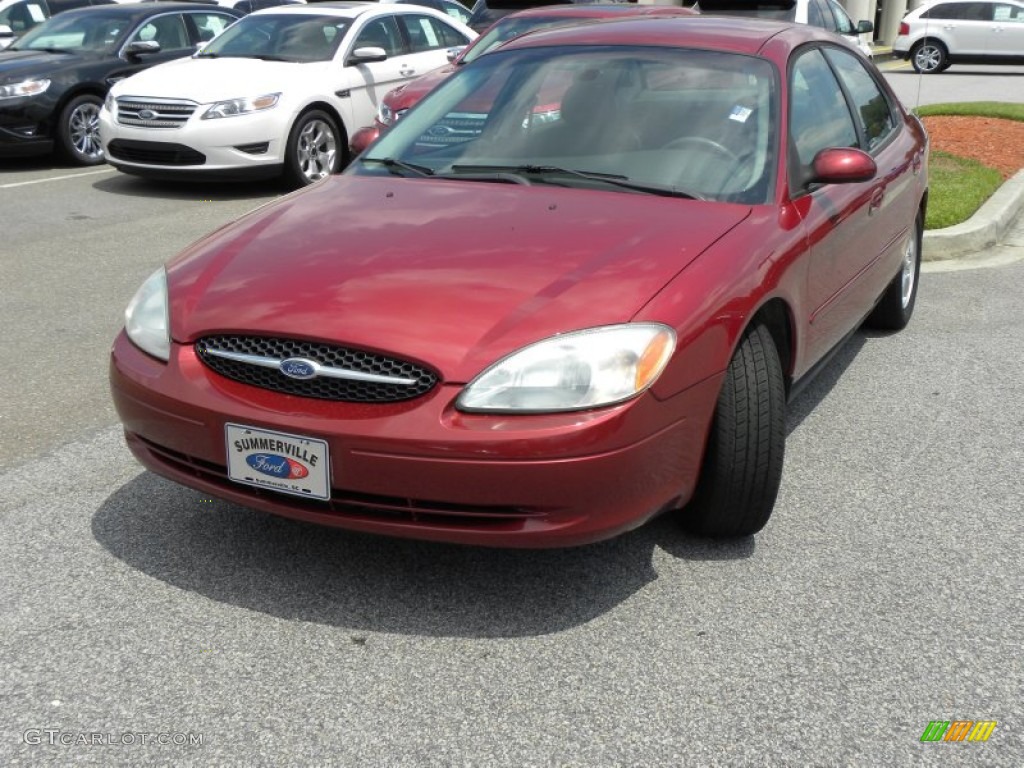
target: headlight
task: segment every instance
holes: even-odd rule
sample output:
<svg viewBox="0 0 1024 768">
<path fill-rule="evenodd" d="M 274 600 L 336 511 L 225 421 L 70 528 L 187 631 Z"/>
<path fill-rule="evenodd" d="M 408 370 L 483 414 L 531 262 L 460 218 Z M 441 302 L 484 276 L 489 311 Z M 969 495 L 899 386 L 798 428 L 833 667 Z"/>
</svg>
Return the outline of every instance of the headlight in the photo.
<svg viewBox="0 0 1024 768">
<path fill-rule="evenodd" d="M 115 99 L 112 93 L 108 91 L 104 103 L 104 107 L 110 114 L 114 114 L 115 103 Z"/>
<path fill-rule="evenodd" d="M 654 382 L 663 370 L 674 350 L 676 338 L 672 328 L 656 323 L 639 323 L 603 327 L 560 335 L 528 346 L 499 361 L 470 382 L 457 400 L 457 407 L 465 411 L 514 412 L 548 412 L 567 411 L 605 406 L 626 400 L 642 392 Z"/>
<path fill-rule="evenodd" d="M 38 95 L 43 93 L 48 89 L 51 80 L 43 78 L 37 78 L 4 85 L 0 85 L 0 99 L 7 99 Z"/>
<path fill-rule="evenodd" d="M 378 108 L 378 120 L 382 125 L 390 126 L 394 120 L 394 113 L 392 109 L 382 101 Z"/>
<path fill-rule="evenodd" d="M 206 110 L 201 119 L 213 119 L 243 115 L 272 108 L 278 103 L 280 93 L 274 93 L 252 98 L 248 97 L 227 100 L 215 103 Z"/>
<path fill-rule="evenodd" d="M 166 271 L 161 267 L 148 278 L 135 294 L 125 311 L 125 327 L 128 337 L 141 349 L 151 355 L 165 361 L 169 360 L 170 346 Z"/>
</svg>

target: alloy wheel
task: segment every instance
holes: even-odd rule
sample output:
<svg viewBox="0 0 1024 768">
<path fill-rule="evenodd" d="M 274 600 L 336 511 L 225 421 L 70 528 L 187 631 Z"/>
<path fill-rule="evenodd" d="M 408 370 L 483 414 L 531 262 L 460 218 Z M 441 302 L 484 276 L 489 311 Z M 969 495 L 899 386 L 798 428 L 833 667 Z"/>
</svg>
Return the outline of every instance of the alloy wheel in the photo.
<svg viewBox="0 0 1024 768">
<path fill-rule="evenodd" d="M 87 102 L 81 104 L 74 109 L 69 116 L 68 133 L 73 148 L 83 159 L 93 161 L 102 158 L 103 152 L 99 134 L 99 123 L 100 107 L 93 103 Z"/>
<path fill-rule="evenodd" d="M 334 167 L 337 150 L 337 144 L 333 129 L 327 122 L 319 119 L 312 119 L 301 128 L 296 145 L 296 150 L 299 169 L 308 183 L 315 182 L 329 175 Z"/>
</svg>

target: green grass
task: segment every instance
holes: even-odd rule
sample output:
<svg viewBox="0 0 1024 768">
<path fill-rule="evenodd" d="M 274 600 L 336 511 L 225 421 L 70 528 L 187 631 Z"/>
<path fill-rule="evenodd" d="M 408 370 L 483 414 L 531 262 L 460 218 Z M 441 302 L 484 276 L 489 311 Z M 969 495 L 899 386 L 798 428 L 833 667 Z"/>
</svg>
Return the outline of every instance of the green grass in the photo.
<svg viewBox="0 0 1024 768">
<path fill-rule="evenodd" d="M 930 190 L 925 225 L 925 230 L 945 228 L 965 221 L 972 216 L 985 201 L 1004 183 L 1000 172 L 972 160 L 933 150 L 930 155 L 929 169 L 930 175 Z"/>
<path fill-rule="evenodd" d="M 990 196 L 1001 186 L 1003 179 L 998 171 L 972 160 L 951 155 L 932 149 L 930 156 L 930 191 L 925 226 L 926 230 L 943 228 L 964 222 L 971 217 Z M 1024 104 L 996 102 L 967 102 L 926 105 L 913 110 L 920 116 L 972 116 L 1024 121 Z"/>
<path fill-rule="evenodd" d="M 965 103 L 949 103 L 921 106 L 914 110 L 920 117 L 931 116 L 975 116 L 1024 121 L 1024 104 L 996 102 L 969 102 Z"/>
</svg>

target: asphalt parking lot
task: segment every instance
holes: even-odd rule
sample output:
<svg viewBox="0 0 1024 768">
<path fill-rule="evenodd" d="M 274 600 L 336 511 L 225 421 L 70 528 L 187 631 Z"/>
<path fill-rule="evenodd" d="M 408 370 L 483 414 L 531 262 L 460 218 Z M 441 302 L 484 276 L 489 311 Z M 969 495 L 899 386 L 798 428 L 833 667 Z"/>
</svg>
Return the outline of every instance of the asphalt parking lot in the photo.
<svg viewBox="0 0 1024 768">
<path fill-rule="evenodd" d="M 128 298 L 146 276 L 190 241 L 281 193 L 277 185 L 157 185 L 102 169 L 68 169 L 44 161 L 4 162 L 0 169 L 3 228 L 0 365 L 0 509 L 5 533 L 0 544 L 0 765 L 579 765 L 1023 765 L 1024 757 L 1022 528 L 1024 435 L 1024 357 L 1019 353 L 1024 313 L 1019 297 L 1024 261 L 989 269 L 925 272 L 912 325 L 898 335 L 859 333 L 792 406 L 781 496 L 771 523 L 756 537 L 722 545 L 687 536 L 667 517 L 612 542 L 566 551 L 506 552 L 377 539 L 272 518 L 196 494 L 141 471 L 123 445 L 106 389 L 106 355 Z M 923 731 L 932 720 L 996 721 L 986 743 L 920 743 Z"/>
</svg>

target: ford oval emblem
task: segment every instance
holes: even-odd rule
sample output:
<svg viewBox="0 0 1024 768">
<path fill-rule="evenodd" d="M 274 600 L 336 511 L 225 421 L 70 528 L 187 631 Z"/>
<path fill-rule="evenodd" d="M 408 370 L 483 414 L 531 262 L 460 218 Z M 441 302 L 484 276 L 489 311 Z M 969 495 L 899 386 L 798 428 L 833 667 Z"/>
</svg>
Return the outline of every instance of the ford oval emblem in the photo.
<svg viewBox="0 0 1024 768">
<path fill-rule="evenodd" d="M 305 380 L 314 378 L 317 374 L 317 365 L 314 361 L 302 358 L 289 358 L 279 362 L 279 370 L 286 376 L 296 379 Z"/>
<path fill-rule="evenodd" d="M 144 120 L 153 120 L 157 118 L 157 114 L 155 111 L 148 109 L 142 109 L 138 111 L 138 118 Z"/>
</svg>

